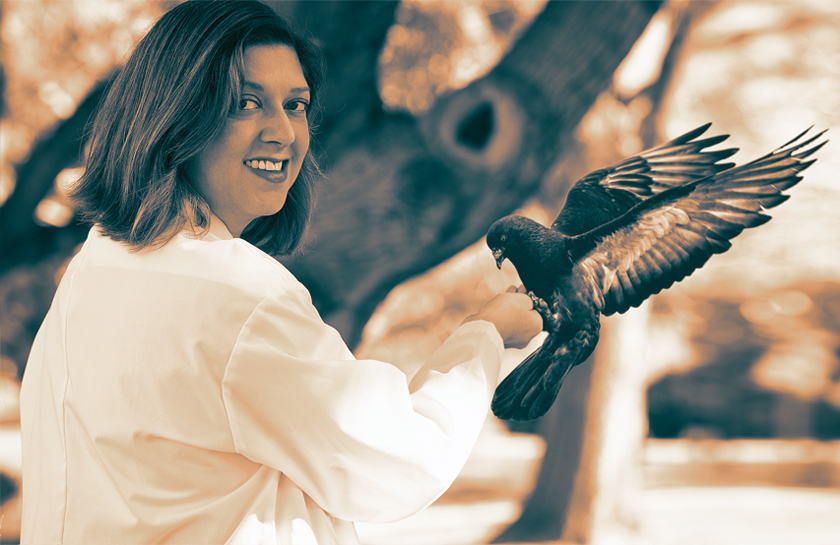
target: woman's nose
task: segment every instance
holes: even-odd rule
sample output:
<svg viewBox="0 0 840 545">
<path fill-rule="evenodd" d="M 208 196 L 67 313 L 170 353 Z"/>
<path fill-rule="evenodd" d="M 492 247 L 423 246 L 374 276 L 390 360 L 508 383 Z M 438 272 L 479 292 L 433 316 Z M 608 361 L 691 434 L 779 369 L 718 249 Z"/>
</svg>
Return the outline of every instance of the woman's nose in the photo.
<svg viewBox="0 0 840 545">
<path fill-rule="evenodd" d="M 285 147 L 289 146 L 295 141 L 295 133 L 294 128 L 285 110 L 280 110 L 268 119 L 260 134 L 261 140 L 266 143 L 277 143 Z"/>
</svg>

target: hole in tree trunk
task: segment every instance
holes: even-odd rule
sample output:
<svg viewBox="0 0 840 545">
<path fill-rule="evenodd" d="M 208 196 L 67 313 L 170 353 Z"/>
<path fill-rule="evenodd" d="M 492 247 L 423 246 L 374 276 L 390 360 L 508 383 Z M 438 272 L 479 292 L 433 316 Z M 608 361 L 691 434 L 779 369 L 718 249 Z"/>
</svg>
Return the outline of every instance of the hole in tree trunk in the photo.
<svg viewBox="0 0 840 545">
<path fill-rule="evenodd" d="M 493 108 L 491 103 L 484 103 L 474 110 L 460 125 L 457 132 L 457 140 L 461 143 L 474 149 L 479 150 L 484 148 L 488 142 L 493 131 L 494 125 L 494 115 Z"/>
</svg>

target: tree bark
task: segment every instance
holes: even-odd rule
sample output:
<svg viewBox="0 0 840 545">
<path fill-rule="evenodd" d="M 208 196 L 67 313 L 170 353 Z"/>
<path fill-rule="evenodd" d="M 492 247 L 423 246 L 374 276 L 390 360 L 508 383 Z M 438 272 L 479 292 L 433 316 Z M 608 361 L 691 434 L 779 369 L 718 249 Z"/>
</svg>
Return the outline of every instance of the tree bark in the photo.
<svg viewBox="0 0 840 545">
<path fill-rule="evenodd" d="M 587 466 L 583 443 L 587 428 L 593 423 L 588 418 L 587 408 L 593 383 L 593 375 L 601 348 L 599 347 L 592 356 L 574 369 L 566 378 L 555 403 L 540 420 L 538 425 L 546 442 L 546 449 L 537 479 L 535 488 L 525 503 L 522 514 L 514 523 L 494 539 L 492 543 L 535 542 L 558 540 L 567 527 L 570 514 L 574 512 L 577 517 L 585 517 L 588 522 L 590 515 L 587 509 L 580 510 L 576 507 L 587 502 L 581 502 L 582 495 L 592 495 L 590 478 L 592 466 Z"/>
</svg>

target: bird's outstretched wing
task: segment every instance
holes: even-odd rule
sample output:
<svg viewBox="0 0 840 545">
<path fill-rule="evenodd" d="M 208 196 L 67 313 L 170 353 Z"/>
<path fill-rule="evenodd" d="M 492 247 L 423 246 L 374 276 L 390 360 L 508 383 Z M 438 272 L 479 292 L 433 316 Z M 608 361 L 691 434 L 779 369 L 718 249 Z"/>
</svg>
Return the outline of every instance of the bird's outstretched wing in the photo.
<svg viewBox="0 0 840 545">
<path fill-rule="evenodd" d="M 576 182 L 568 194 L 563 208 L 553 223 L 552 228 L 568 236 L 583 234 L 622 215 L 643 200 L 668 189 L 703 178 L 733 167 L 734 163 L 717 163 L 737 153 L 737 148 L 714 151 L 702 151 L 727 139 L 728 134 L 696 140 L 701 135 L 710 127 L 709 123 L 680 136 L 666 143 L 619 162 L 609 167 L 592 172 Z"/>
<path fill-rule="evenodd" d="M 593 297 L 604 315 L 626 312 L 630 307 L 637 307 L 649 296 L 669 287 L 705 264 L 712 255 L 725 252 L 732 245 L 729 241 L 745 229 L 766 223 L 771 218 L 761 211 L 777 206 L 789 198 L 781 192 L 800 182 L 798 173 L 810 166 L 816 159 L 806 160 L 827 142 L 814 143 L 825 131 L 803 141 L 806 131 L 782 147 L 756 160 L 698 181 L 664 191 L 642 202 L 622 216 L 573 240 L 574 252 L 581 258 L 576 272 L 587 278 L 593 289 Z"/>
</svg>

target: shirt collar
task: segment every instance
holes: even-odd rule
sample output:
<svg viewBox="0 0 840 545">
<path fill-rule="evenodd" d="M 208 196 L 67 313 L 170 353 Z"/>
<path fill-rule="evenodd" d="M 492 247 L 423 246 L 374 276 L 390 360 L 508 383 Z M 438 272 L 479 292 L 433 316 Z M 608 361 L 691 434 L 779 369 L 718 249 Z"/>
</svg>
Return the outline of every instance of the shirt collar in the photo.
<svg viewBox="0 0 840 545">
<path fill-rule="evenodd" d="M 231 240 L 234 238 L 223 221 L 214 214 L 211 213 L 208 234 L 205 238 L 212 238 L 220 240 Z"/>
</svg>

